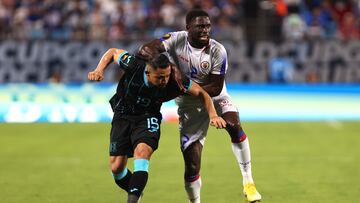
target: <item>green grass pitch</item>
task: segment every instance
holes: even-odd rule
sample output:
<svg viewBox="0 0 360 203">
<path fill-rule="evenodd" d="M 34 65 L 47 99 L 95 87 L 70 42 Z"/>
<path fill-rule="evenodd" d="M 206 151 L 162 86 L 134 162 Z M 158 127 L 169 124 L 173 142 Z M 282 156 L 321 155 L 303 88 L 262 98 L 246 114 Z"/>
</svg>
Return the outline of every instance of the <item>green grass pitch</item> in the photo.
<svg viewBox="0 0 360 203">
<path fill-rule="evenodd" d="M 60 203 L 69 202 L 80 203 L 125 202 L 126 194 L 119 190 L 113 182 L 108 166 L 108 145 L 110 124 L 0 124 L 0 202 L 7 203 Z M 258 189 L 263 196 L 263 203 L 318 203 L 359 202 L 360 194 L 360 122 L 334 122 L 244 122 L 243 126 L 250 139 L 253 173 Z M 242 194 L 241 174 L 231 150 L 229 137 L 225 131 L 210 128 L 203 154 L 202 173 L 203 186 L 202 193 L 202 203 L 221 203 L 246 202 Z M 187 202 L 183 185 L 183 162 L 179 147 L 177 124 L 171 123 L 163 123 L 159 149 L 154 154 L 150 163 L 149 179 L 142 202 L 156 203 L 161 202 L 170 203 Z M 132 161 L 127 164 L 132 168 Z"/>
</svg>

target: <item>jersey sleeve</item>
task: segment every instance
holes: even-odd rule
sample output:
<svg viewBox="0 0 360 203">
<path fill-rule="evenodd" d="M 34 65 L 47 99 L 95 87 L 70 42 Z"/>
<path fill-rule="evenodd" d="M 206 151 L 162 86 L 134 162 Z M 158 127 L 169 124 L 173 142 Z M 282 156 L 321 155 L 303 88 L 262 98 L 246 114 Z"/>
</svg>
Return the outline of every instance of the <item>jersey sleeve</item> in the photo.
<svg viewBox="0 0 360 203">
<path fill-rule="evenodd" d="M 226 49 L 222 46 L 219 46 L 219 48 L 215 50 L 212 57 L 213 57 L 213 64 L 212 68 L 211 73 L 217 75 L 225 75 L 228 67 L 228 62 Z"/>
<path fill-rule="evenodd" d="M 180 31 L 176 32 L 170 32 L 161 37 L 160 40 L 164 46 L 166 51 L 168 52 L 174 48 L 178 42 L 182 40 L 186 40 L 186 35 L 187 37 L 186 31 Z"/>
<path fill-rule="evenodd" d="M 183 79 L 183 80 L 182 84 L 185 89 L 185 92 L 188 92 L 190 89 L 192 85 L 192 80 L 190 78 L 186 77 Z"/>
<path fill-rule="evenodd" d="M 173 84 L 176 84 L 174 88 L 174 92 L 176 92 L 177 96 L 187 93 L 190 89 L 192 85 L 192 80 L 186 76 L 181 78 L 181 81 L 179 81 Z"/>
<path fill-rule="evenodd" d="M 116 62 L 125 72 L 130 71 L 131 71 L 132 68 L 136 66 L 136 58 L 135 56 L 128 53 L 127 51 L 123 50 L 123 51 L 117 59 Z"/>
</svg>

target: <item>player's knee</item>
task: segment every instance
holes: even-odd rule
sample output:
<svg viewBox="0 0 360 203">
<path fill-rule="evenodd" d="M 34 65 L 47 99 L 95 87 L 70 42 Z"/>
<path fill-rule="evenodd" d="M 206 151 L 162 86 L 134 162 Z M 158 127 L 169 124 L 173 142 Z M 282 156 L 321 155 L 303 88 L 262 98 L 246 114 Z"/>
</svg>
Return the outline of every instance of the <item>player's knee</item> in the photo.
<svg viewBox="0 0 360 203">
<path fill-rule="evenodd" d="M 239 121 L 229 120 L 225 120 L 227 123 L 226 129 L 228 132 L 231 138 L 231 142 L 236 143 L 242 142 L 242 141 L 246 139 L 246 135 L 241 126 Z"/>
<path fill-rule="evenodd" d="M 187 177 L 194 176 L 198 174 L 199 174 L 200 170 L 200 163 L 190 162 L 192 163 L 187 163 L 185 167 L 185 176 Z"/>
<path fill-rule="evenodd" d="M 110 168 L 113 173 L 116 174 L 123 171 L 126 166 L 127 162 L 127 157 L 125 156 L 111 156 L 110 159 Z"/>
<path fill-rule="evenodd" d="M 239 143 L 244 141 L 247 137 L 247 136 L 243 130 L 241 129 L 238 133 L 231 135 L 231 142 L 234 143 Z"/>
<path fill-rule="evenodd" d="M 202 144 L 198 141 L 193 143 L 183 152 L 183 153 L 185 164 L 185 177 L 187 177 L 197 175 L 199 174 L 201 165 L 201 160 Z"/>
<path fill-rule="evenodd" d="M 119 162 L 113 162 L 115 163 L 110 163 L 110 167 L 113 174 L 116 174 L 122 172 L 124 170 L 125 166 Z"/>
<path fill-rule="evenodd" d="M 241 125 L 239 117 L 239 114 L 236 112 L 226 112 L 226 113 L 222 115 L 222 117 L 226 122 L 227 126 L 226 127 L 227 130 L 232 132 L 233 131 L 235 132 L 241 129 Z"/>
<path fill-rule="evenodd" d="M 149 160 L 153 151 L 151 147 L 144 143 L 139 143 L 136 147 L 134 151 L 134 154 L 135 158 L 147 159 Z"/>
</svg>

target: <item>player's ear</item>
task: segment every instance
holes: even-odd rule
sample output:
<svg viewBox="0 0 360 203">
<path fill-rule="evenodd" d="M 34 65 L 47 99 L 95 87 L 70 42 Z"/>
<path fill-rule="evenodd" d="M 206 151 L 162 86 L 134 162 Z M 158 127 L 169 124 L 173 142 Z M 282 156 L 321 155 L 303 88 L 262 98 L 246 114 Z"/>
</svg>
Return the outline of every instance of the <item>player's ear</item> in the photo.
<svg viewBox="0 0 360 203">
<path fill-rule="evenodd" d="M 190 29 L 190 25 L 188 24 L 186 24 L 186 29 L 189 30 Z"/>
</svg>

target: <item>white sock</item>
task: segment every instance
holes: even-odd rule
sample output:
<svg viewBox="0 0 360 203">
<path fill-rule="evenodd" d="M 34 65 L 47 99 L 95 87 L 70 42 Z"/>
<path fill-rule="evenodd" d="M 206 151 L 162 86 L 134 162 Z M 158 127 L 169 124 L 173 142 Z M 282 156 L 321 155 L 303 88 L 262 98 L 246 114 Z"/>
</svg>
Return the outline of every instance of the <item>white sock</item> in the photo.
<svg viewBox="0 0 360 203">
<path fill-rule="evenodd" d="M 198 179 L 192 182 L 186 182 L 185 180 L 185 189 L 187 193 L 189 201 L 189 202 L 194 203 L 200 203 L 200 192 L 202 183 L 201 181 L 201 177 L 198 178 Z"/>
<path fill-rule="evenodd" d="M 232 149 L 235 156 L 239 164 L 240 168 L 243 178 L 243 185 L 247 184 L 248 183 L 252 183 L 254 182 L 252 177 L 251 164 L 251 159 L 249 143 L 248 138 L 245 139 L 245 140 L 239 143 L 232 143 Z"/>
</svg>

